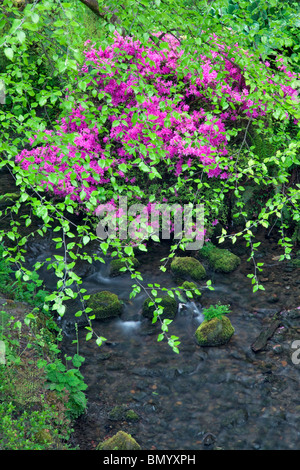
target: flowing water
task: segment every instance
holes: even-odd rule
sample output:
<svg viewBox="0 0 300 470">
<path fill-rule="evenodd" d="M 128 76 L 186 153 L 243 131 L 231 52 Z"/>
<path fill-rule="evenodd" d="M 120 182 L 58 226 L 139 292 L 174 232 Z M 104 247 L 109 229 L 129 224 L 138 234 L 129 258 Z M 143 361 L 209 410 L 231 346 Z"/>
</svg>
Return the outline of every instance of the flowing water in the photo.
<svg viewBox="0 0 300 470">
<path fill-rule="evenodd" d="M 278 263 L 280 250 L 274 243 L 264 240 L 260 254 L 266 266 L 260 278 L 266 290 L 253 294 L 248 274 L 252 266 L 246 262 L 249 255 L 243 247 L 234 246 L 234 251 L 242 257 L 241 266 L 232 274 L 208 273 L 214 288 L 213 292 L 202 285 L 201 301 L 179 305 L 177 316 L 169 328 L 169 334 L 178 336 L 181 342 L 179 354 L 174 353 L 166 341 L 158 342 L 159 326 L 142 317 L 141 308 L 147 294 L 143 292 L 134 299 L 128 300 L 132 282 L 128 274 L 113 278 L 109 277 L 108 266 L 100 263 L 85 273 L 83 285 L 89 293 L 105 290 L 115 292 L 124 303 L 124 311 L 120 318 L 94 322 L 95 331 L 108 340 L 99 348 L 93 340 L 87 341 L 84 327 L 79 328 L 79 353 L 86 358 L 81 370 L 88 385 L 87 393 L 88 403 L 87 412 L 78 419 L 75 427 L 74 442 L 82 449 L 93 449 L 99 442 L 121 430 L 130 433 L 143 449 L 180 450 L 215 449 L 298 449 L 300 445 L 300 398 L 299 394 L 300 366 L 292 362 L 292 342 L 300 339 L 300 325 L 299 268 L 294 268 L 288 263 Z M 231 306 L 230 318 L 236 332 L 228 344 L 220 347 L 203 348 L 196 344 L 194 335 L 197 327 L 203 320 L 202 308 L 218 302 Z M 177 286 L 170 272 L 159 272 L 160 259 L 165 255 L 164 248 L 153 247 L 150 253 L 140 255 L 140 270 L 145 282 L 157 283 L 165 287 Z M 280 311 L 285 324 L 278 329 L 263 351 L 254 353 L 250 347 L 263 328 L 267 327 L 273 315 Z M 61 321 L 65 334 L 63 352 L 72 355 L 77 351 L 72 341 L 76 337 L 71 313 Z M 126 418 L 125 410 L 134 410 L 138 417 L 137 421 Z M 53 289 L 53 277 L 45 271 L 43 280 Z M 45 256 L 45 250 L 36 251 L 31 258 L 35 260 Z M 125 412 L 116 418 L 112 413 L 117 405 Z"/>
</svg>

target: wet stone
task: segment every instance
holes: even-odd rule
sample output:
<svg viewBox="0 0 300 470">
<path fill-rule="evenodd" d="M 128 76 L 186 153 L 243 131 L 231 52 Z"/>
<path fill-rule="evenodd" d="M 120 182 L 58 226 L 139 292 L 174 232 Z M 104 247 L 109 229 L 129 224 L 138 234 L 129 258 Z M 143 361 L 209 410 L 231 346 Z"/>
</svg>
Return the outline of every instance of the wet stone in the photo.
<svg viewBox="0 0 300 470">
<path fill-rule="evenodd" d="M 133 393 L 132 398 L 133 400 L 138 402 L 142 402 L 146 400 L 147 400 L 148 396 L 148 393 L 144 392 L 139 392 L 134 394 Z"/>
<path fill-rule="evenodd" d="M 112 355 L 110 355 L 112 354 L 108 352 L 106 353 L 100 353 L 98 356 L 98 360 L 100 361 L 104 361 L 110 359 Z"/>
<path fill-rule="evenodd" d="M 248 414 L 247 410 L 241 409 L 227 414 L 221 421 L 221 425 L 222 427 L 227 426 L 233 426 L 244 425 L 246 422 L 248 418 Z"/>
<path fill-rule="evenodd" d="M 276 354 L 281 354 L 283 352 L 283 348 L 282 345 L 278 344 L 276 346 L 275 344 L 272 348 L 272 351 Z"/>
</svg>

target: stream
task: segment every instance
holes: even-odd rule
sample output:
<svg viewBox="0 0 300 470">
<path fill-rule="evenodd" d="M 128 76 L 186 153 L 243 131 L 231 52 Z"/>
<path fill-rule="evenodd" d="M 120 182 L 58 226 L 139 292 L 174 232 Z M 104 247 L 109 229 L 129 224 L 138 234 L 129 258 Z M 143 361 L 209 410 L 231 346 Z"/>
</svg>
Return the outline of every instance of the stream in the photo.
<svg viewBox="0 0 300 470">
<path fill-rule="evenodd" d="M 265 263 L 259 278 L 266 290 L 253 293 L 248 274 L 253 272 L 253 266 L 247 261 L 249 254 L 242 241 L 227 247 L 241 258 L 241 265 L 231 274 L 214 273 L 207 268 L 207 278 L 211 279 L 214 290 L 207 290 L 204 282 L 198 286 L 202 292 L 200 303 L 192 302 L 179 306 L 177 316 L 169 327 L 169 334 L 180 337 L 179 354 L 174 353 L 166 341 L 156 341 L 161 328 L 141 316 L 141 310 L 146 294 L 141 294 L 129 301 L 132 281 L 127 273 L 110 279 L 108 264 L 97 263 L 90 265 L 83 263 L 77 269 L 89 294 L 107 289 L 117 294 L 124 303 L 124 310 L 120 318 L 93 322 L 94 329 L 108 340 L 99 348 L 94 340 L 86 341 L 86 331 L 83 324 L 78 330 L 79 353 L 86 358 L 80 369 L 88 386 L 86 392 L 88 403 L 87 411 L 76 420 L 71 444 L 83 450 L 92 450 L 103 440 L 121 430 L 130 433 L 144 450 L 193 450 L 228 449 L 295 450 L 300 448 L 300 398 L 299 394 L 300 372 L 300 356 L 292 347 L 293 341 L 300 341 L 300 268 L 287 261 L 278 262 L 282 252 L 276 240 L 257 233 L 257 240 L 261 242 L 256 259 Z M 236 331 L 229 343 L 220 347 L 201 347 L 195 343 L 195 330 L 203 319 L 202 308 L 220 302 L 231 307 L 229 318 Z M 153 245 L 148 253 L 141 253 L 138 257 L 144 283 L 157 283 L 165 287 L 177 286 L 169 269 L 164 273 L 159 270 L 160 261 L 166 254 L 166 246 Z M 28 242 L 26 260 L 29 269 L 37 261 L 42 261 L 56 253 L 51 232 L 44 238 Z M 76 338 L 74 313 L 79 307 L 73 304 L 59 323 L 65 334 L 61 347 L 63 354 L 74 355 L 78 347 L 72 342 Z M 251 346 L 262 330 L 269 326 L 272 316 L 279 311 L 284 321 L 261 352 L 254 353 Z M 15 192 L 14 181 L 3 170 L 0 174 L 0 194 Z M 38 272 L 48 290 L 55 289 L 57 280 L 52 271 L 43 267 Z M 10 217 L 2 218 L 2 225 L 9 227 Z M 23 226 L 24 235 L 33 229 Z M 133 410 L 135 414 L 128 415 L 127 410 Z M 75 318 L 80 326 L 81 318 Z"/>
<path fill-rule="evenodd" d="M 300 449 L 300 398 L 299 394 L 300 366 L 292 361 L 292 342 L 300 339 L 300 269 L 278 260 L 281 250 L 273 240 L 268 240 L 261 235 L 262 242 L 257 258 L 261 257 L 266 266 L 259 277 L 266 290 L 254 293 L 247 274 L 253 272 L 244 246 L 237 244 L 228 248 L 241 257 L 242 263 L 232 274 L 211 273 L 206 265 L 208 278 L 212 280 L 213 291 L 200 284 L 202 295 L 199 302 L 189 302 L 185 305 L 180 305 L 175 319 L 169 327 L 169 334 L 179 336 L 179 354 L 174 353 L 166 341 L 158 342 L 159 324 L 152 325 L 150 321 L 141 316 L 141 308 L 147 294 L 143 293 L 129 301 L 132 281 L 127 273 L 110 279 L 107 264 L 97 263 L 88 269 L 82 266 L 83 286 L 90 293 L 106 290 L 116 293 L 125 304 L 121 318 L 93 322 L 95 331 L 108 340 L 99 348 L 94 340 L 86 341 L 86 331 L 83 326 L 78 329 L 79 353 L 86 358 L 80 370 L 87 384 L 88 407 L 86 413 L 77 419 L 73 435 L 74 444 L 83 450 L 93 450 L 98 443 L 122 430 L 132 435 L 144 450 L 262 449 L 275 450 Z M 194 335 L 197 327 L 203 320 L 202 308 L 218 302 L 231 305 L 229 317 L 236 331 L 228 344 L 220 347 L 201 347 L 196 344 Z M 160 259 L 166 255 L 165 248 L 154 245 L 148 253 L 142 253 L 138 257 L 144 282 L 157 283 L 165 287 L 177 286 L 169 269 L 164 273 L 159 271 Z M 280 312 L 284 321 L 262 351 L 254 353 L 250 347 L 262 330 L 267 327 L 275 312 Z M 64 354 L 72 355 L 76 353 L 74 319 L 72 309 L 59 321 L 65 334 L 61 348 Z M 28 249 L 30 265 L 53 254 L 46 241 Z M 54 288 L 56 280 L 47 269 L 39 271 L 48 289 Z M 135 420 L 125 413 L 133 409 Z"/>
</svg>

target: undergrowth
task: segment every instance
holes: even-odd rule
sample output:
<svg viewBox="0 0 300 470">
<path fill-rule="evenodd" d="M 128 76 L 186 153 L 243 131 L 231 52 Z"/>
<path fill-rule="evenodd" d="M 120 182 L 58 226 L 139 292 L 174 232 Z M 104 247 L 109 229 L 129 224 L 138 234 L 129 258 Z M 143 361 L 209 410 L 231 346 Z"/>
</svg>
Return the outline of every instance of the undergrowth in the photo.
<svg viewBox="0 0 300 470">
<path fill-rule="evenodd" d="M 86 410 L 87 402 L 84 391 L 87 387 L 79 370 L 84 358 L 76 353 L 74 357 L 62 356 L 59 346 L 61 339 L 61 333 L 50 313 L 39 310 L 45 292 L 36 278 L 27 283 L 19 281 L 13 282 L 11 263 L 2 256 L 5 250 L 1 245 L 0 250 L 0 290 L 3 295 L 14 298 L 11 300 L 2 298 L 2 310 L 0 316 L 0 450 L 27 450 L 70 449 L 69 441 L 72 434 L 72 422 Z"/>
</svg>

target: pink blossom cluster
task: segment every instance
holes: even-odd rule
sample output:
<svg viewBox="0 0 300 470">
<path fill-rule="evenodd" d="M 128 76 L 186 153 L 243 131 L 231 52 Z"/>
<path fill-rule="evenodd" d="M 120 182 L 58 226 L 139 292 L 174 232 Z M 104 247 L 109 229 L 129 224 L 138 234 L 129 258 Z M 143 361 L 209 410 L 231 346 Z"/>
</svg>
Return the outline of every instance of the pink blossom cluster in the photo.
<svg viewBox="0 0 300 470">
<path fill-rule="evenodd" d="M 95 78 L 99 94 L 111 97 L 110 106 L 111 111 L 105 124 L 106 132 L 96 124 L 91 125 L 81 104 L 77 105 L 67 118 L 61 118 L 59 135 L 74 133 L 72 143 L 67 143 L 67 151 L 52 143 L 50 130 L 45 145 L 22 151 L 15 160 L 26 170 L 37 170 L 44 174 L 46 187 L 60 197 L 68 195 L 74 200 L 81 201 L 88 200 L 93 192 L 101 185 L 107 186 L 110 182 L 112 171 L 127 183 L 138 183 L 141 172 L 138 165 L 141 161 L 148 169 L 148 175 L 153 171 L 153 161 L 165 162 L 164 178 L 185 177 L 185 169 L 194 166 L 207 169 L 208 176 L 223 179 L 228 178 L 227 165 L 218 163 L 220 156 L 230 158 L 226 133 L 227 125 L 242 115 L 257 117 L 265 114 L 265 105 L 252 102 L 240 68 L 235 65 L 234 55 L 229 47 L 219 44 L 219 53 L 212 51 L 209 57 L 197 51 L 191 59 L 197 66 L 197 74 L 187 70 L 183 79 L 178 78 L 183 54 L 179 43 L 172 35 L 165 35 L 163 39 L 169 46 L 159 50 L 151 40 L 147 47 L 132 38 L 116 34 L 113 44 L 103 50 L 86 42 L 85 63 L 80 74 L 88 74 L 91 66 L 97 71 Z M 279 85 L 285 94 L 295 99 L 296 91 L 288 84 L 292 78 L 282 64 L 282 69 L 286 74 L 287 82 Z M 212 99 L 223 95 L 230 106 L 222 112 L 217 112 Z M 46 177 L 51 173 L 57 174 L 60 179 L 54 183 Z M 99 116 L 108 104 L 102 100 L 98 105 Z M 130 165 L 131 172 L 123 172 L 123 164 Z M 108 151 L 110 156 L 110 163 L 106 163 Z M 219 73 L 216 62 L 220 70 L 220 60 L 223 68 Z M 217 37 L 212 37 L 213 42 L 217 43 Z M 236 53 L 240 50 L 235 44 Z"/>
</svg>

